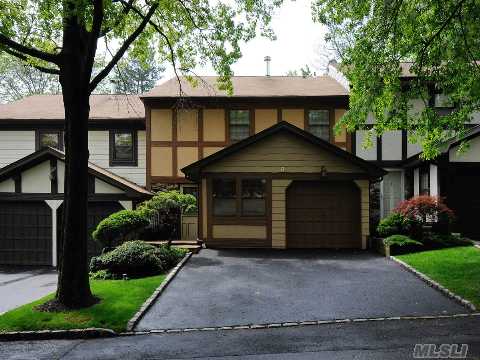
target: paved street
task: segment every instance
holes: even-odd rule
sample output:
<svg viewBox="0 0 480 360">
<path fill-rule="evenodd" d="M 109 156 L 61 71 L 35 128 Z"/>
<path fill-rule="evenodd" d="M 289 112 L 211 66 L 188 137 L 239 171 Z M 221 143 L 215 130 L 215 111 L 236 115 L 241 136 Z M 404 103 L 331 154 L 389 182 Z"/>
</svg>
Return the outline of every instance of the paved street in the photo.
<svg viewBox="0 0 480 360">
<path fill-rule="evenodd" d="M 0 314 L 7 311 L 36 300 L 56 290 L 57 279 L 57 275 L 56 271 L 50 268 L 6 267 L 0 267 Z"/>
<path fill-rule="evenodd" d="M 397 320 L 328 325 L 322 325 L 267 329 L 211 331 L 184 333 L 155 334 L 91 340 L 70 340 L 0 343 L 0 359 L 46 359 L 80 359 L 84 360 L 97 359 L 107 360 L 136 359 L 227 359 L 231 360 L 246 359 L 256 360 L 261 359 L 271 360 L 284 359 L 325 359 L 329 360 L 344 359 L 377 359 L 382 360 L 399 359 L 404 360 L 412 358 L 415 343 L 447 344 L 456 343 L 469 345 L 468 359 L 478 359 L 480 355 L 480 316 L 465 318 L 430 320 Z"/>
<path fill-rule="evenodd" d="M 332 319 L 419 315 L 434 315 L 464 313 L 469 311 L 429 286 L 391 260 L 365 251 L 334 251 L 208 250 L 192 257 L 137 326 L 137 330 L 221 326 Z"/>
</svg>

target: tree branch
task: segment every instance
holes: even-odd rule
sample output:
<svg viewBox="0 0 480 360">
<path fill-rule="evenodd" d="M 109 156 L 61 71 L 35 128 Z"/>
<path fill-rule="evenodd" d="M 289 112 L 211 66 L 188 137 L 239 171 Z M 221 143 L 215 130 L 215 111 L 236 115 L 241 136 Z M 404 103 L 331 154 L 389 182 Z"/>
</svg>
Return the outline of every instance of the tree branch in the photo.
<svg viewBox="0 0 480 360">
<path fill-rule="evenodd" d="M 142 32 L 159 6 L 159 2 L 157 1 L 153 4 L 152 4 L 149 10 L 139 25 L 134 32 L 132 32 L 111 60 L 100 73 L 96 75 L 94 79 L 90 83 L 89 88 L 90 94 L 96 87 L 100 82 L 104 79 L 123 56 L 128 49 L 131 44 L 135 41 Z"/>
<path fill-rule="evenodd" d="M 7 48 L 3 50 L 9 54 L 25 62 L 26 64 L 27 65 L 32 67 L 44 73 L 58 75 L 60 75 L 60 71 L 57 69 L 45 67 L 28 63 L 28 57 L 11 49 Z"/>
<path fill-rule="evenodd" d="M 130 11 L 132 7 L 135 0 L 129 0 L 128 2 L 128 6 L 124 7 L 122 14 L 122 17 L 117 18 L 113 26 L 107 28 L 100 32 L 98 36 L 99 38 L 103 37 L 108 34 L 111 30 L 120 24 L 123 19 Z M 116 0 L 112 0 L 113 3 L 117 2 L 121 2 L 123 6 L 124 2 L 122 1 Z"/>
<path fill-rule="evenodd" d="M 89 35 L 88 48 L 89 55 L 88 60 L 87 66 L 91 73 L 94 63 L 97 46 L 97 42 L 101 31 L 101 27 L 103 22 L 104 14 L 103 0 L 94 0 L 93 18 L 92 23 L 92 28 Z"/>
<path fill-rule="evenodd" d="M 60 59 L 58 54 L 53 54 L 41 51 L 21 44 L 9 38 L 2 34 L 0 34 L 0 44 L 8 48 L 6 49 L 11 49 L 17 53 L 22 54 L 36 58 L 44 61 L 53 63 L 58 65 Z"/>
</svg>

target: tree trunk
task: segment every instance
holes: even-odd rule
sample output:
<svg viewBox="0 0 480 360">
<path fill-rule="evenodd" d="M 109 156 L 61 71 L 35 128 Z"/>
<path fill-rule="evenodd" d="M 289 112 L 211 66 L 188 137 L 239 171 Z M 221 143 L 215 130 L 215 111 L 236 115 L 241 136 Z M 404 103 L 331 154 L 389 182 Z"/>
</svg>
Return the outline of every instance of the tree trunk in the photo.
<svg viewBox="0 0 480 360">
<path fill-rule="evenodd" d="M 62 231 L 63 243 L 63 251 L 59 266 L 59 277 L 56 300 L 60 304 L 69 308 L 79 308 L 92 305 L 95 301 L 90 289 L 88 274 L 87 241 L 88 175 L 88 136 L 89 98 L 90 94 L 88 89 L 91 73 L 88 64 L 87 34 L 84 28 L 75 21 L 67 19 L 64 29 L 64 39 L 62 53 L 62 62 L 60 68 L 60 82 L 62 87 L 65 112 L 65 174 L 63 227 Z"/>
</svg>

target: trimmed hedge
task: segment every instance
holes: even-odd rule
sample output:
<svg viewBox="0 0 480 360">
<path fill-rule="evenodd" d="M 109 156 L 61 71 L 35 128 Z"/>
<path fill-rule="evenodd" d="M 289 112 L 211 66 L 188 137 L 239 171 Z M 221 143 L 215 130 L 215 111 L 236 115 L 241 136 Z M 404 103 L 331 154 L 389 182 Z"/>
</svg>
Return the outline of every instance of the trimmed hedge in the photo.
<svg viewBox="0 0 480 360">
<path fill-rule="evenodd" d="M 122 210 L 112 214 L 100 222 L 95 230 L 92 234 L 92 236 L 95 240 L 101 242 L 106 247 L 111 247 L 125 240 L 125 237 L 131 233 L 139 231 L 143 229 L 150 223 L 146 212 L 137 210 Z"/>
<path fill-rule="evenodd" d="M 186 253 L 187 251 L 183 249 L 178 249 L 164 245 L 156 247 L 139 240 L 126 242 L 109 252 L 91 259 L 90 266 L 91 277 L 107 279 L 112 278 L 122 278 L 123 274 L 127 274 L 128 277 L 139 277 L 155 275 L 166 271 L 176 265 Z"/>
<path fill-rule="evenodd" d="M 422 245 L 422 243 L 412 239 L 407 236 L 403 235 L 395 234 L 397 235 L 392 235 L 384 239 L 384 244 L 389 246 L 393 246 L 393 245 L 397 246 L 416 245 Z"/>
<path fill-rule="evenodd" d="M 398 234 L 403 235 L 410 235 L 415 234 L 419 232 L 421 228 L 421 224 L 414 219 L 409 218 L 397 212 L 393 212 L 387 217 L 381 220 L 377 228 L 378 234 L 382 237 L 387 237 Z"/>
</svg>

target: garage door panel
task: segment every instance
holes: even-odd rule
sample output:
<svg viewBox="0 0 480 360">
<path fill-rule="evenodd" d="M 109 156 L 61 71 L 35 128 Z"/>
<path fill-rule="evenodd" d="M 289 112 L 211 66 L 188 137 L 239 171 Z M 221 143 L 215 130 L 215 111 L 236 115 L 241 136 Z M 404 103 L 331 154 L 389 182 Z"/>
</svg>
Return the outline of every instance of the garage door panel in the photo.
<svg viewBox="0 0 480 360">
<path fill-rule="evenodd" d="M 52 261 L 52 234 L 51 211 L 49 207 L 43 202 L 0 202 L 0 264 L 19 265 L 51 265 Z"/>
<path fill-rule="evenodd" d="M 355 184 L 344 182 L 339 183 L 317 182 L 309 182 L 293 182 L 287 192 L 287 247 L 292 248 L 361 248 L 360 225 L 360 193 Z"/>
</svg>

